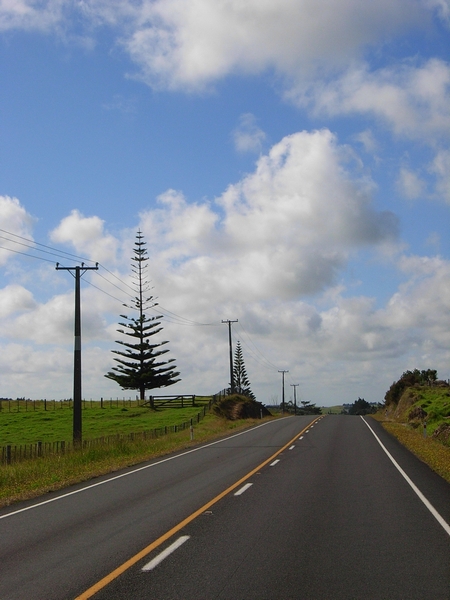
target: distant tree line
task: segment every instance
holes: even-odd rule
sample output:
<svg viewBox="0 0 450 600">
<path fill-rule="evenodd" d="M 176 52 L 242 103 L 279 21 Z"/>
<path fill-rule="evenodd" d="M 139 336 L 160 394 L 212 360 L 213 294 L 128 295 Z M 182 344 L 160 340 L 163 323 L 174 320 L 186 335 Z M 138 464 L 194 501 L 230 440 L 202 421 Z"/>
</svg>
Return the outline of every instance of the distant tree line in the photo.
<svg viewBox="0 0 450 600">
<path fill-rule="evenodd" d="M 301 401 L 299 406 L 298 404 L 296 407 L 292 401 L 285 402 L 285 412 L 295 413 L 294 412 L 298 415 L 313 415 L 318 414 L 318 415 L 322 414 L 321 408 L 316 406 L 316 405 L 307 401 Z"/>
<path fill-rule="evenodd" d="M 371 414 L 375 413 L 379 409 L 381 405 L 367 402 L 364 398 L 358 398 L 354 403 L 349 406 L 346 412 L 350 415 L 362 415 Z"/>
</svg>

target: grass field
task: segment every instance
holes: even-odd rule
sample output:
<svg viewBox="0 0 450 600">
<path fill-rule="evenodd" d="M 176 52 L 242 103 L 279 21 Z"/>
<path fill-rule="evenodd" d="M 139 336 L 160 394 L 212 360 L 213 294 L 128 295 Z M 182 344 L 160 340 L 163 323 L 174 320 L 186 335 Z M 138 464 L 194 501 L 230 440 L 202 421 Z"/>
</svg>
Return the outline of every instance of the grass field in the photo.
<svg viewBox="0 0 450 600">
<path fill-rule="evenodd" d="M 123 404 L 104 402 L 104 409 L 100 408 L 99 403 L 86 403 L 86 408 L 82 411 L 83 431 L 83 439 L 90 439 L 117 434 L 137 433 L 146 430 L 174 425 L 178 425 L 195 417 L 209 401 L 209 397 L 196 398 L 196 406 L 190 406 L 182 408 L 164 408 L 154 411 L 127 401 Z M 0 413 L 0 447 L 9 444 L 15 445 L 36 443 L 38 441 L 46 442 L 67 441 L 72 440 L 72 429 L 73 411 L 67 406 L 61 409 L 57 403 L 53 410 L 52 403 L 47 403 L 47 410 L 43 409 L 42 402 L 38 410 L 25 410 L 23 402 L 20 410 L 7 411 L 5 405 Z"/>
<path fill-rule="evenodd" d="M 70 485 L 81 482 L 176 451 L 185 449 L 201 443 L 209 441 L 234 432 L 240 431 L 261 423 L 261 420 L 250 419 L 235 421 L 229 421 L 208 413 L 202 421 L 194 427 L 194 440 L 190 440 L 190 431 L 186 430 L 168 434 L 159 438 L 148 440 L 140 440 L 97 447 L 64 455 L 57 455 L 0 466 L 0 507 L 11 504 L 20 500 L 34 498 L 48 492 L 62 489 Z"/>
</svg>

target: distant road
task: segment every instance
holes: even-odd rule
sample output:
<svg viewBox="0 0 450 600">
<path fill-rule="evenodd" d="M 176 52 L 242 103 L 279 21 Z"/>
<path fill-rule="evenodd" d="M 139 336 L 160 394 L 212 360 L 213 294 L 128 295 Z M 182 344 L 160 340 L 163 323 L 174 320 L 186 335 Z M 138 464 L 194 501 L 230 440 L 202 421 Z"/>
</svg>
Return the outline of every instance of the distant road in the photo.
<svg viewBox="0 0 450 600">
<path fill-rule="evenodd" d="M 360 599 L 403 600 L 450 599 L 450 486 L 385 433 L 381 426 L 370 418 L 329 415 L 309 427 L 314 417 L 295 417 L 272 421 L 250 431 L 108 477 L 93 480 L 90 486 L 78 486 L 0 511 L 0 600 L 125 599 L 191 600 Z"/>
</svg>

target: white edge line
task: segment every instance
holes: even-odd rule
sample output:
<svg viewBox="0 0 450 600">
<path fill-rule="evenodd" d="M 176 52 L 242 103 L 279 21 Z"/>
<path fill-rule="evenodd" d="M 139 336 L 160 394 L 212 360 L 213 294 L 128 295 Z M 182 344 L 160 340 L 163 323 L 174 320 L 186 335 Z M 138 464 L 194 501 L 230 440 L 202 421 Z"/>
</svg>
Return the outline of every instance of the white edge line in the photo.
<svg viewBox="0 0 450 600">
<path fill-rule="evenodd" d="M 166 558 L 187 541 L 191 537 L 186 535 L 179 538 L 174 542 L 167 548 L 148 563 L 140 570 L 144 571 L 151 571 L 157 566 Z"/>
<path fill-rule="evenodd" d="M 249 489 L 253 484 L 254 483 L 247 483 L 239 489 L 239 490 L 235 492 L 234 496 L 239 496 Z"/>
<path fill-rule="evenodd" d="M 360 417 L 367 426 L 391 461 L 413 490 L 426 507 L 439 523 L 449 536 L 450 534 L 450 526 L 438 512 L 413 482 L 388 451 L 374 431 L 364 418 Z"/>
<path fill-rule="evenodd" d="M 71 496 L 122 478 L 175 459 L 212 446 L 253 431 L 258 428 L 277 422 L 282 419 L 279 419 L 267 422 L 247 430 L 213 442 L 192 449 L 182 453 L 174 455 L 153 463 L 129 471 L 104 480 L 58 496 L 11 512 L 0 516 L 0 520 L 13 516 L 18 514 Z"/>
</svg>

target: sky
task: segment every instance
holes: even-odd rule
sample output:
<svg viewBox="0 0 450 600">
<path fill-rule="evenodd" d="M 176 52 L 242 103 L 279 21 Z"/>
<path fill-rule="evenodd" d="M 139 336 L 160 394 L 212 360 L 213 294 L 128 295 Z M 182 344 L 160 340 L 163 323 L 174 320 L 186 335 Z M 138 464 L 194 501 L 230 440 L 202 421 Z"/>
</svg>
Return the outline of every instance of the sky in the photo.
<svg viewBox="0 0 450 600">
<path fill-rule="evenodd" d="M 106 0 L 0 0 L 0 397 L 71 398 L 73 391 L 74 278 L 69 271 L 55 270 L 56 261 L 66 267 L 99 263 L 99 271 L 86 271 L 81 283 L 83 398 L 135 397 L 104 376 L 113 365 L 121 313 L 131 317 L 131 259 L 137 232 L 142 231 L 148 252 L 148 273 L 156 306 L 149 316 L 162 315 L 162 330 L 152 341 L 167 341 L 182 381 L 154 393 L 211 394 L 229 386 L 228 324 L 221 321 L 232 320 L 233 347 L 239 339 L 252 391 L 263 404 L 281 403 L 283 370 L 286 398 L 327 406 L 353 402 L 359 398 L 381 403 L 388 388 L 406 369 L 437 369 L 439 378 L 450 379 L 450 0 Z"/>
</svg>

